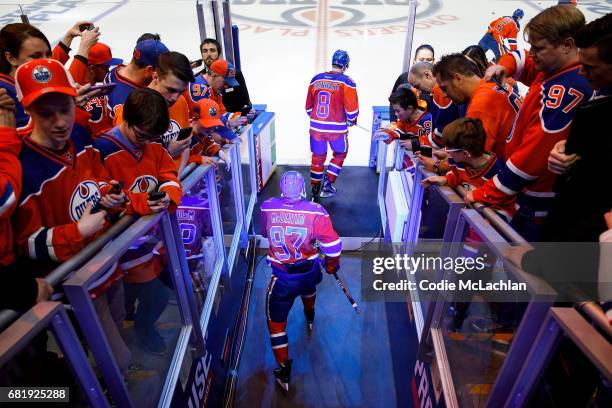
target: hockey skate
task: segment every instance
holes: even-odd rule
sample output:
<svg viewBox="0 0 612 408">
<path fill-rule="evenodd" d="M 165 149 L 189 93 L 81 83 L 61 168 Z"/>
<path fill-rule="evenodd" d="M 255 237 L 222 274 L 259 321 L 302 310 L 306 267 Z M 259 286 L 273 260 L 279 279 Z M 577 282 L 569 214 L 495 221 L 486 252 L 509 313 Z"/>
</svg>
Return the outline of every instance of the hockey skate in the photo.
<svg viewBox="0 0 612 408">
<path fill-rule="evenodd" d="M 318 203 L 319 201 L 321 190 L 321 183 L 316 183 L 318 184 L 312 185 L 312 196 L 311 201 Z"/>
<path fill-rule="evenodd" d="M 306 319 L 307 327 L 309 332 L 312 332 L 315 314 L 314 308 L 313 310 L 304 310 L 304 314 Z"/>
<path fill-rule="evenodd" d="M 278 368 L 274 369 L 273 373 L 275 377 L 277 382 L 286 393 L 289 389 L 290 375 L 291 373 L 292 359 L 288 359 L 279 366 Z"/>
<path fill-rule="evenodd" d="M 332 182 L 329 181 L 327 177 L 325 177 L 323 181 L 323 185 L 321 191 L 322 192 L 318 195 L 322 198 L 326 198 L 335 196 L 337 192 L 337 190 L 334 186 Z"/>
</svg>

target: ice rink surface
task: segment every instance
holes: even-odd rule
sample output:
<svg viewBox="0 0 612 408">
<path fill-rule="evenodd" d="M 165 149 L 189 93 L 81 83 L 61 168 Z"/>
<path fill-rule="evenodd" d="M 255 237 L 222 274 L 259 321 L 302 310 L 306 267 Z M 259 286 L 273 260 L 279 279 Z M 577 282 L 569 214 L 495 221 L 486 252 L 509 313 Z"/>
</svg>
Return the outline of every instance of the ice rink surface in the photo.
<svg viewBox="0 0 612 408">
<path fill-rule="evenodd" d="M 408 13 L 408 0 L 233 0 L 231 4 L 233 23 L 239 26 L 242 68 L 253 103 L 268 104 L 268 110 L 276 112 L 276 145 L 278 161 L 282 164 L 308 164 L 310 160 L 308 122 L 304 107 L 308 83 L 316 73 L 329 69 L 332 51 L 340 48 L 349 51 L 351 62 L 347 73 L 357 83 L 360 106 L 359 124 L 369 128 L 372 122 L 372 105 L 384 105 L 394 82 L 401 72 Z M 199 36 L 195 0 L 26 0 L 21 3 L 31 22 L 43 31 L 52 43 L 59 41 L 67 29 L 77 20 L 92 20 L 102 31 L 101 41 L 111 46 L 114 56 L 129 61 L 137 37 L 144 32 L 159 33 L 164 43 L 172 50 L 181 52 L 194 60 L 199 58 Z M 557 3 L 556 0 L 541 1 L 489 0 L 421 0 L 418 6 L 414 34 L 414 47 L 424 43 L 430 44 L 435 48 L 437 56 L 462 50 L 469 45 L 478 43 L 490 21 L 504 15 L 510 15 L 517 7 L 525 11 L 522 27 L 538 12 Z M 369 133 L 353 127 L 349 135 L 350 147 L 345 165 L 367 165 L 369 153 Z M 579 1 L 579 7 L 589 21 L 612 11 L 612 0 Z M 0 26 L 20 21 L 18 4 L 10 0 L 1 0 L 0 5 Z M 78 49 L 78 40 L 74 40 L 73 50 Z M 520 32 L 519 46 L 525 45 Z M 210 31 L 211 20 L 208 16 L 206 20 Z"/>
</svg>

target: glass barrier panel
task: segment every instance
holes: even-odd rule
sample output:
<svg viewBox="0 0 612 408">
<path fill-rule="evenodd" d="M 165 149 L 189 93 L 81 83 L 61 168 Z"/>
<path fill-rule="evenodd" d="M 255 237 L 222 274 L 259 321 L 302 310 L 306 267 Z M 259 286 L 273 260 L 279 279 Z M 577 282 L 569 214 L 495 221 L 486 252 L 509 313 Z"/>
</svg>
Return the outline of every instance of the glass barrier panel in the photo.
<svg viewBox="0 0 612 408">
<path fill-rule="evenodd" d="M 200 181 L 196 182 L 189 190 L 184 190 L 182 200 L 176 214 L 178 220 L 192 283 L 193 293 L 196 303 L 197 309 L 201 311 L 203 307 L 209 288 L 214 271 L 217 257 L 213 234 L 212 222 L 206 182 L 206 177 L 202 177 Z"/>
<path fill-rule="evenodd" d="M 453 299 L 444 298 L 443 314 L 440 329 L 443 336 L 450 369 L 458 399 L 462 406 L 483 406 L 500 370 L 524 314 L 527 303 L 509 300 L 508 293 L 497 290 L 482 292 L 481 287 L 495 282 L 506 285 L 519 284 L 504 269 L 503 265 L 486 245 L 475 245 L 470 240 L 471 230 L 465 242 L 461 243 L 459 257 L 454 259 L 468 258 L 483 261 L 484 269 L 471 276 L 466 273 L 460 279 L 455 281 L 457 285 L 469 281 L 473 289 L 464 289 L 458 297 Z M 451 272 L 442 281 L 444 285 L 449 285 L 455 272 Z"/>
<path fill-rule="evenodd" d="M 159 224 L 157 224 L 135 242 L 120 260 L 121 268 L 126 274 L 123 284 L 123 300 L 125 307 L 125 317 L 122 324 L 121 337 L 131 355 L 126 376 L 127 387 L 134 403 L 138 406 L 156 406 L 159 398 L 182 325 L 182 321 L 172 280 L 170 274 L 168 258 L 162 243 Z M 113 306 L 120 307 L 119 300 L 108 298 L 109 310 L 113 311 Z"/>
<path fill-rule="evenodd" d="M 457 399 L 461 406 L 483 406 L 489 397 L 498 392 L 497 380 L 504 381 L 506 388 L 510 388 L 517 377 L 508 378 L 508 373 L 520 370 L 532 341 L 529 325 L 541 325 L 540 310 L 548 308 L 555 294 L 547 287 L 533 282 L 514 266 L 505 262 L 501 256 L 501 248 L 508 245 L 498 233 L 480 216 L 473 210 L 462 210 L 448 255 L 442 259 L 444 266 L 439 266 L 435 279 L 429 279 L 423 290 L 438 292 L 438 319 L 434 325 L 443 346 L 442 352 L 446 360 L 444 377 L 453 384 Z"/>
<path fill-rule="evenodd" d="M 118 372 L 112 368 L 100 367 L 106 381 L 116 381 L 115 375 L 120 374 L 132 403 L 140 407 L 150 407 L 157 406 L 174 354 L 179 336 L 184 325 L 167 252 L 162 237 L 160 217 L 147 223 L 148 218 L 143 218 L 109 244 L 107 248 L 75 274 L 66 284 L 70 290 L 69 294 L 77 293 L 75 282 L 87 280 L 89 295 L 92 299 L 93 313 L 97 314 L 98 322 L 89 323 L 89 308 L 76 296 L 70 300 L 79 304 L 80 314 L 78 318 L 82 331 L 91 331 L 86 333 L 92 352 L 98 361 L 107 352 L 104 348 L 109 347 L 110 356 L 115 360 Z M 101 346 L 91 333 L 105 336 L 107 344 Z M 111 259 L 118 259 L 104 269 Z"/>
<path fill-rule="evenodd" d="M 224 242 L 227 252 L 229 251 L 238 220 L 236 212 L 236 199 L 234 196 L 232 185 L 232 172 L 227 170 L 224 164 L 219 163 L 217 168 L 215 170 L 215 174 L 217 182 L 217 190 L 219 193 L 219 203 L 221 211 L 221 217 L 223 224 Z"/>
<path fill-rule="evenodd" d="M 0 387 L 68 387 L 64 390 L 59 389 L 49 397 L 57 398 L 65 398 L 63 405 L 69 402 L 70 406 L 79 407 L 86 407 L 91 406 L 85 393 L 72 372 L 68 360 L 64 355 L 59 345 L 59 341 L 50 329 L 42 331 L 33 337 L 29 343 L 19 352 L 14 355 L 10 360 L 0 367 Z M 4 401 L 0 405 L 4 407 Z"/>
<path fill-rule="evenodd" d="M 256 195 L 257 189 L 256 181 L 253 177 L 251 166 L 255 166 L 254 159 L 254 140 L 252 132 L 252 125 L 248 125 L 242 129 L 242 132 L 239 136 L 241 140 L 240 147 L 240 153 L 242 176 L 242 182 L 244 198 L 246 222 L 250 222 L 247 212 L 248 212 L 250 206 L 253 206 Z"/>
</svg>

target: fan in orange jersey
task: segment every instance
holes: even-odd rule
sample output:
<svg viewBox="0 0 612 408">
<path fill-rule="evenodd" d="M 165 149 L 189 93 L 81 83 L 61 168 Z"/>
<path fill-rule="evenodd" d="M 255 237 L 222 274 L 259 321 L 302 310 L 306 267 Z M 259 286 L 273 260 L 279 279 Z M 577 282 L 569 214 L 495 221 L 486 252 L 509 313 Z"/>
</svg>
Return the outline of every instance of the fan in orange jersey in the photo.
<svg viewBox="0 0 612 408">
<path fill-rule="evenodd" d="M 373 137 L 373 140 L 385 141 L 388 144 L 395 140 L 400 140 L 399 145 L 408 149 L 412 149 L 412 139 L 417 138 L 420 145 L 431 146 L 431 142 L 430 138 L 432 129 L 431 114 L 422 110 L 419 106 L 416 90 L 408 84 L 403 84 L 389 97 L 389 101 L 394 110 L 398 120 L 386 128 L 379 129 Z M 414 164 L 408 156 L 404 156 L 403 168 L 407 168 L 413 171 Z"/>
<path fill-rule="evenodd" d="M 481 79 L 479 69 L 473 61 L 460 54 L 451 54 L 443 57 L 434 67 L 434 73 L 439 86 L 450 98 L 454 102 L 458 104 L 467 104 L 466 117 L 481 119 L 487 135 L 485 150 L 493 152 L 501 159 L 505 159 L 504 152 L 507 137 L 509 136 L 521 105 L 521 98 L 511 90 L 513 88 L 501 86 L 493 82 L 487 82 Z"/>
</svg>

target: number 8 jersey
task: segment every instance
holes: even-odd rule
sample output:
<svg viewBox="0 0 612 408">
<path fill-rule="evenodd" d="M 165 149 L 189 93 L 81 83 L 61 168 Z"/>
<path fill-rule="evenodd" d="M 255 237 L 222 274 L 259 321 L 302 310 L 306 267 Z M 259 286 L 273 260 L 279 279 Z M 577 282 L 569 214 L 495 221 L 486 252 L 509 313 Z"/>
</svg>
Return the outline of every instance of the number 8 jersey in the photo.
<svg viewBox="0 0 612 408">
<path fill-rule="evenodd" d="M 340 257 L 342 246 L 340 238 L 334 229 L 329 214 L 321 205 L 310 201 L 302 200 L 292 201 L 279 198 L 272 198 L 262 203 L 260 218 L 261 233 L 269 242 L 268 261 L 283 264 L 290 264 L 318 258 L 318 250 L 314 245 L 315 241 L 319 241 L 320 250 L 329 258 Z"/>
<path fill-rule="evenodd" d="M 324 72 L 313 77 L 309 85 L 308 90 L 305 109 L 310 118 L 310 135 L 317 140 L 334 140 L 347 134 L 348 130 L 347 121 L 356 122 L 359 111 L 358 99 L 355 82 L 345 74 L 338 72 Z"/>
</svg>

